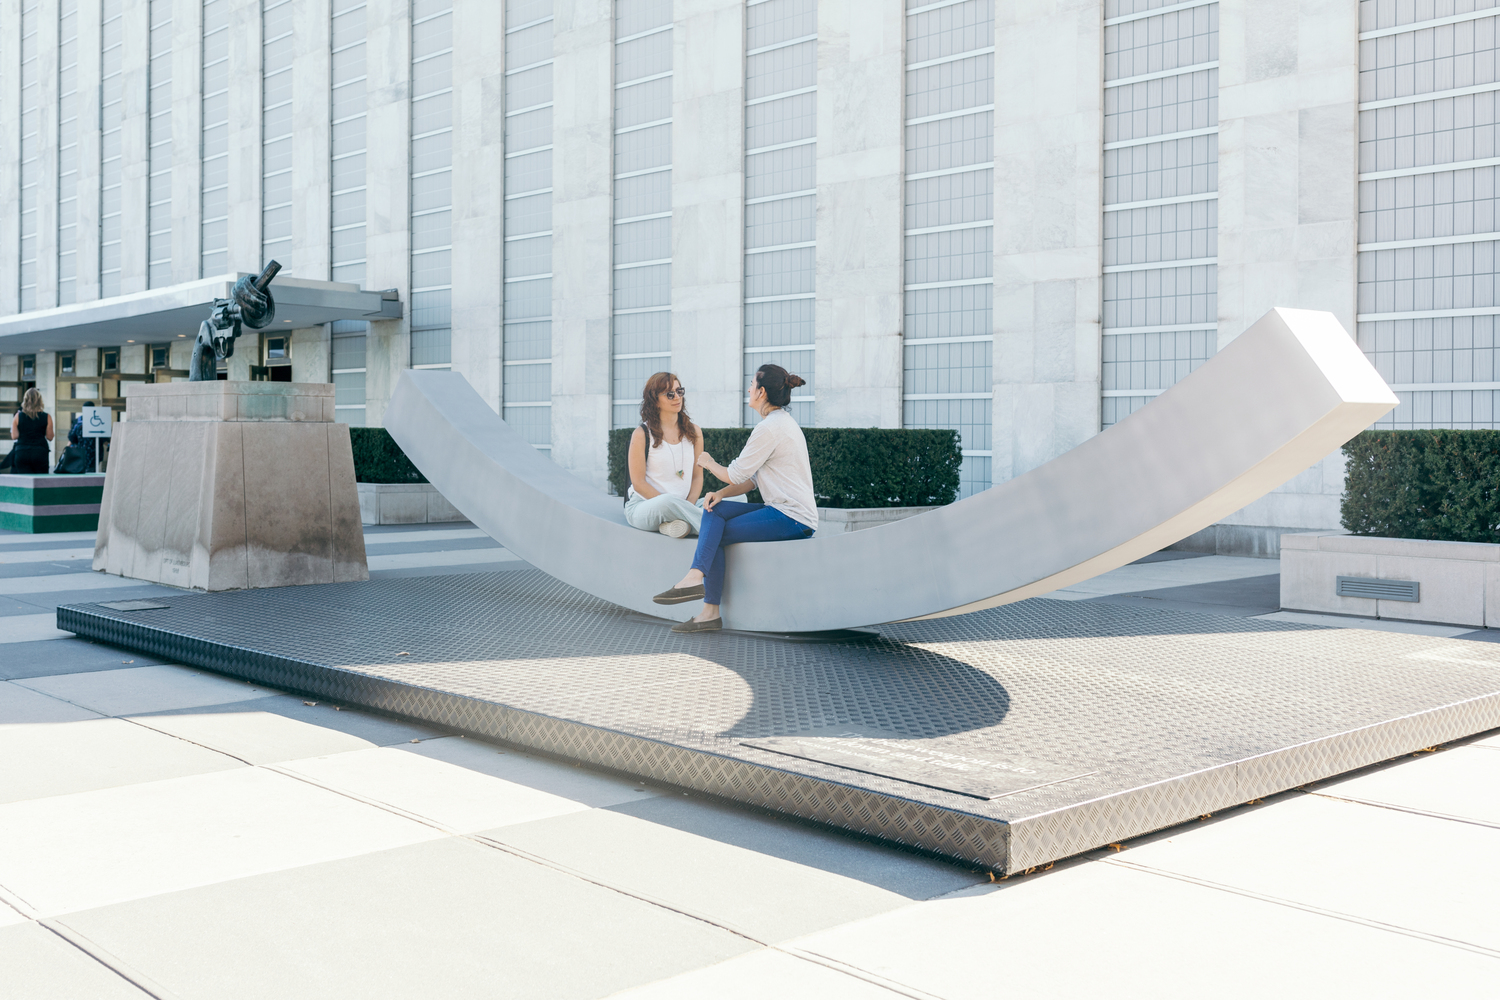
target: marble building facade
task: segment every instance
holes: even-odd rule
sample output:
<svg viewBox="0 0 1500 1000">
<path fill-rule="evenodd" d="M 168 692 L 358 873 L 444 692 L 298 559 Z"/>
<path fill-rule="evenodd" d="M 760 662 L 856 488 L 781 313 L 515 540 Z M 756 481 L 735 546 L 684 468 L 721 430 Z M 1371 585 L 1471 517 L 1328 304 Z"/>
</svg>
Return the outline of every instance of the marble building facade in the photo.
<svg viewBox="0 0 1500 1000">
<path fill-rule="evenodd" d="M 296 381 L 334 381 L 341 420 L 377 426 L 402 368 L 451 367 L 561 465 L 602 487 L 607 429 L 632 424 L 636 387 L 651 370 L 679 372 L 701 424 L 741 426 L 746 373 L 771 360 L 808 377 L 793 407 L 800 421 L 823 426 L 950 427 L 962 432 L 965 493 L 1022 474 L 1130 415 L 1278 304 L 1333 311 L 1403 399 L 1389 427 L 1496 427 L 1495 342 L 1497 10 L 1468 0 L 1186 0 L 377 0 L 13 0 L 0 18 L 0 189 L 17 209 L 0 214 L 0 404 L 31 380 L 56 404 L 59 369 L 94 376 L 108 351 L 121 371 L 147 372 L 161 344 L 170 370 L 184 369 L 190 329 L 110 341 L 107 329 L 34 350 L 5 326 L 22 315 L 66 330 L 79 304 L 146 296 L 278 258 L 287 276 L 397 291 L 403 316 L 290 329 L 280 349 Z M 1279 530 L 1336 527 L 1343 466 L 1335 454 L 1225 522 L 1208 545 L 1263 552 Z M 230 376 L 265 358 L 265 343 L 237 354 Z"/>
</svg>

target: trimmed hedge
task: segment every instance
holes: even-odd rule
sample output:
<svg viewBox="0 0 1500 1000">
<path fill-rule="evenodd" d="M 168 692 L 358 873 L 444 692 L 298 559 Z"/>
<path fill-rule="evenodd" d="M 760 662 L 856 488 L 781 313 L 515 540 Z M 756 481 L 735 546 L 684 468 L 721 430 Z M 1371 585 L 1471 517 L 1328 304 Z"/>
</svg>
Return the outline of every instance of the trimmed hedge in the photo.
<svg viewBox="0 0 1500 1000">
<path fill-rule="evenodd" d="M 1341 510 L 1342 525 L 1353 534 L 1431 540 L 1500 543 L 1500 430 L 1414 430 L 1410 431 L 1364 431 L 1343 448 L 1347 458 L 1346 487 Z"/>
<path fill-rule="evenodd" d="M 383 427 L 349 427 L 357 482 L 383 484 L 427 483 L 426 479 L 415 467 Z"/>
<path fill-rule="evenodd" d="M 950 430 L 804 427 L 817 505 L 832 508 L 872 508 L 945 505 L 953 502 L 958 492 L 961 457 L 958 432 Z M 752 431 L 748 428 L 702 428 L 705 449 L 725 466 L 742 450 Z M 609 440 L 609 480 L 614 494 L 623 496 L 629 485 L 627 450 L 633 428 L 611 430 Z M 725 485 L 705 470 L 703 491 L 707 492 Z M 746 495 L 751 502 L 762 502 L 757 490 Z"/>
</svg>

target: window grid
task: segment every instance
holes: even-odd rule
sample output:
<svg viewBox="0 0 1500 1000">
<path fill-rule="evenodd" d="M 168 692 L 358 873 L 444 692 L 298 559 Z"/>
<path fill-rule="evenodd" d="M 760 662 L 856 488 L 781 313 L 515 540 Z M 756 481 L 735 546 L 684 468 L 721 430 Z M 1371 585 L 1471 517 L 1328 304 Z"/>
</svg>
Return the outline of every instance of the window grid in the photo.
<svg viewBox="0 0 1500 1000">
<path fill-rule="evenodd" d="M 1493 87 L 1500 79 L 1496 64 L 1500 46 L 1494 13 L 1444 24 L 1423 23 L 1489 9 L 1485 5 L 1441 0 L 1399 5 L 1386 0 L 1362 0 L 1361 28 L 1378 34 L 1360 40 L 1360 195 L 1357 342 L 1395 391 L 1401 404 L 1373 426 L 1384 429 L 1500 428 L 1500 393 L 1495 386 L 1500 267 L 1497 261 L 1496 162 L 1500 112 Z M 1490 89 L 1486 92 L 1448 96 L 1437 95 L 1468 87 Z M 1392 102 L 1392 106 L 1368 107 L 1369 102 Z"/>
<path fill-rule="evenodd" d="M 746 7 L 745 183 L 743 376 L 747 385 L 761 364 L 778 364 L 806 380 L 806 385 L 794 391 L 789 410 L 802 426 L 816 425 L 815 322 L 817 0 L 770 0 Z M 747 405 L 742 407 L 743 426 L 754 426 L 762 417 Z"/>
<path fill-rule="evenodd" d="M 228 269 L 228 94 L 229 0 L 204 0 L 202 11 L 203 24 L 201 90 L 202 122 L 200 155 L 201 173 L 200 276 L 206 277 L 226 273 Z"/>
<path fill-rule="evenodd" d="M 78 23 L 77 0 L 63 0 L 59 5 L 58 129 L 57 294 L 58 305 L 76 302 L 78 186 L 79 182 L 78 107 L 77 77 L 78 73 Z"/>
<path fill-rule="evenodd" d="M 291 250 L 293 227 L 293 191 L 292 168 L 293 144 L 293 101 L 294 11 L 293 0 L 263 0 L 262 53 L 262 214 L 261 222 L 262 263 L 279 255 L 288 256 Z"/>
<path fill-rule="evenodd" d="M 19 176 L 19 268 L 18 273 L 19 305 L 21 312 L 37 308 L 38 254 L 38 205 L 40 174 L 40 87 L 38 54 L 40 22 L 40 6 L 34 2 L 22 8 L 21 16 L 21 111 L 20 128 L 21 154 Z"/>
<path fill-rule="evenodd" d="M 905 151 L 904 238 L 905 332 L 903 347 L 903 426 L 957 430 L 964 457 L 960 472 L 960 496 L 969 496 L 990 486 L 993 382 L 993 206 L 994 0 L 966 0 L 960 3 L 908 13 L 905 88 Z"/>
<path fill-rule="evenodd" d="M 123 0 L 104 0 L 101 10 L 100 155 L 99 266 L 101 298 L 114 296 L 120 293 L 122 164 L 121 151 L 123 104 L 122 67 L 123 43 Z"/>
<path fill-rule="evenodd" d="M 612 425 L 631 428 L 638 420 L 641 387 L 653 372 L 670 369 L 671 325 L 671 173 L 673 54 L 672 5 L 669 0 L 616 0 L 614 140 L 616 174 L 647 170 L 652 172 L 616 178 L 613 205 Z M 546 270 L 550 271 L 550 239 L 546 239 L 549 255 Z"/>
<path fill-rule="evenodd" d="M 172 102 L 172 0 L 149 0 L 148 174 L 147 279 L 148 288 L 170 283 L 172 259 L 172 203 L 171 199 L 173 143 Z"/>
<path fill-rule="evenodd" d="M 1217 316 L 1218 4 L 1212 3 L 1151 15 L 1150 11 L 1168 4 L 1147 0 L 1106 0 L 1106 19 L 1130 17 L 1105 26 L 1104 244 L 1101 426 L 1108 427 L 1129 415 L 1213 356 L 1217 343 Z M 1114 85 L 1143 75 L 1155 78 Z"/>
<path fill-rule="evenodd" d="M 537 449 L 550 451 L 551 365 L 551 141 L 553 0 L 506 0 L 506 62 L 505 89 L 505 177 L 504 226 L 505 240 L 503 356 L 503 418 Z"/>
<path fill-rule="evenodd" d="M 331 187 L 330 278 L 335 281 L 365 284 L 366 163 L 366 3 L 362 0 L 335 0 L 331 15 Z M 367 382 L 366 359 L 368 324 L 362 321 L 336 321 L 330 325 L 330 370 L 335 389 L 335 410 L 339 420 L 352 426 L 365 426 Z"/>
</svg>

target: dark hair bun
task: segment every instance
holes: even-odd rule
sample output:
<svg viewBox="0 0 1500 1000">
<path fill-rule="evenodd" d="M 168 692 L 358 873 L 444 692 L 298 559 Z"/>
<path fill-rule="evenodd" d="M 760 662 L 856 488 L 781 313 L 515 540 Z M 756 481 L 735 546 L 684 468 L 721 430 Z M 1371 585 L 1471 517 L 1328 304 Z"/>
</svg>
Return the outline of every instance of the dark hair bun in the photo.
<svg viewBox="0 0 1500 1000">
<path fill-rule="evenodd" d="M 795 374 L 788 373 L 785 378 L 784 383 L 789 389 L 793 389 L 802 386 L 806 384 L 805 380 Z"/>
</svg>

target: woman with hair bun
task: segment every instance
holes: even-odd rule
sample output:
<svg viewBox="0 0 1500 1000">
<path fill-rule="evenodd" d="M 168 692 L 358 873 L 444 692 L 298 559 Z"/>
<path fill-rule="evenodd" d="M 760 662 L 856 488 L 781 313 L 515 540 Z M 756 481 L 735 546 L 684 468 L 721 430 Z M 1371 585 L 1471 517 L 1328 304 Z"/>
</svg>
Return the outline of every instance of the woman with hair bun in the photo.
<svg viewBox="0 0 1500 1000">
<path fill-rule="evenodd" d="M 630 437 L 628 463 L 631 483 L 623 512 L 630 526 L 678 538 L 697 532 L 703 512 L 695 503 L 703 487 L 703 472 L 696 460 L 703 447 L 700 431 L 688 417 L 685 407 L 685 390 L 672 372 L 657 372 L 646 381 L 640 412 L 641 422 Z"/>
<path fill-rule="evenodd" d="M 801 428 L 786 409 L 792 390 L 806 381 L 777 365 L 767 364 L 759 367 L 750 385 L 749 404 L 763 416 L 740 454 L 726 469 L 704 451 L 696 461 L 730 486 L 706 494 L 698 544 L 691 570 L 672 588 L 654 597 L 655 603 L 668 605 L 703 599 L 705 608 L 692 620 L 675 625 L 672 631 L 682 633 L 722 629 L 720 609 L 725 571 L 724 546 L 744 542 L 789 540 L 811 537 L 817 528 L 818 517 L 806 444 Z M 725 498 L 742 495 L 758 487 L 766 503 L 721 503 Z"/>
</svg>

